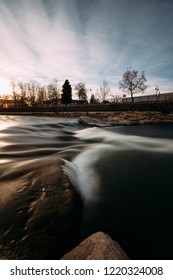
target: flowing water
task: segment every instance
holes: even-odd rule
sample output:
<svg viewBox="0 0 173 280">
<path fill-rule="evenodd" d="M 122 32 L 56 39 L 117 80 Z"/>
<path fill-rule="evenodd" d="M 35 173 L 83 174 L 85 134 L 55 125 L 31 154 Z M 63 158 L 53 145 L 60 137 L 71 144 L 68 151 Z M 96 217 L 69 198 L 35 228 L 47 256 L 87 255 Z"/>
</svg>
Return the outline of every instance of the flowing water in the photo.
<svg viewBox="0 0 173 280">
<path fill-rule="evenodd" d="M 0 186 L 1 204 L 0 231 L 3 232 L 3 226 L 8 233 L 15 222 L 10 220 L 7 204 L 10 196 L 11 211 L 18 211 L 18 217 L 20 213 L 20 203 L 28 199 L 26 192 L 24 197 L 18 201 L 17 208 L 13 206 L 13 197 L 18 190 L 15 183 L 17 178 L 19 185 L 21 176 L 25 175 L 36 169 L 44 163 L 57 168 L 55 159 L 59 159 L 63 162 L 62 169 L 76 190 L 80 193 L 83 203 L 82 221 L 80 225 L 78 242 L 95 232 L 101 230 L 108 234 L 122 246 L 131 259 L 173 259 L 173 243 L 172 239 L 173 217 L 173 125 L 155 125 L 145 126 L 90 128 L 79 125 L 77 119 L 68 119 L 20 116 L 0 116 Z M 50 208 L 41 209 L 44 216 Z M 15 227 L 16 231 L 21 229 Z"/>
</svg>

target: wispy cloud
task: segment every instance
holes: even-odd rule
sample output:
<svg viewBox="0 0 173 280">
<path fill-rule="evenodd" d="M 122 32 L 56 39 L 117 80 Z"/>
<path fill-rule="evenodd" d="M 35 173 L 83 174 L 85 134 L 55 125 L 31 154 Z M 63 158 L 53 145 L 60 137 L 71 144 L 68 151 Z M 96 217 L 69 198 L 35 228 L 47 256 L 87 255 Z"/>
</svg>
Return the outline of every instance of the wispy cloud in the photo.
<svg viewBox="0 0 173 280">
<path fill-rule="evenodd" d="M 56 77 L 60 82 L 67 78 L 73 83 L 84 81 L 90 86 L 101 83 L 103 79 L 107 79 L 111 83 L 112 87 L 118 88 L 118 82 L 121 77 L 123 72 L 130 66 L 140 71 L 145 70 L 149 81 L 157 80 L 156 84 L 159 84 L 167 89 L 173 87 L 171 75 L 173 68 L 173 43 L 172 34 L 173 28 L 172 23 L 173 17 L 172 13 L 173 5 L 171 1 L 148 0 L 143 2 L 135 0 L 131 1 L 125 0 L 103 0 L 87 1 L 73 0 L 69 1 L 65 0 L 36 0 L 0 0 L 0 77 L 11 79 L 43 79 L 48 80 Z"/>
<path fill-rule="evenodd" d="M 82 76 L 82 70 L 80 67 L 80 57 L 81 49 L 73 23 L 70 19 L 66 8 L 63 1 L 59 2 L 55 6 L 55 13 L 49 18 L 45 6 L 41 0 L 36 1 L 18 1 L 21 5 L 12 6 L 16 13 L 5 4 L 1 3 L 0 9 L 1 13 L 0 20 L 0 27 L 1 41 L 0 45 L 1 55 L 0 57 L 1 61 L 0 75 L 7 75 L 9 78 L 14 77 L 23 77 L 25 78 L 40 77 L 50 78 L 55 77 L 62 78 L 70 76 Z"/>
</svg>

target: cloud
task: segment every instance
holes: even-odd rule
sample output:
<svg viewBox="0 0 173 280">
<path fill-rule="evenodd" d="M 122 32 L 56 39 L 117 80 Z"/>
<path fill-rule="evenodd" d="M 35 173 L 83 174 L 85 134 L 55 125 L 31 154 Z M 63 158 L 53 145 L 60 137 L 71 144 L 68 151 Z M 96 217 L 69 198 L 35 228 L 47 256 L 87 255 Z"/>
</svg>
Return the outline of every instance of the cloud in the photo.
<svg viewBox="0 0 173 280">
<path fill-rule="evenodd" d="M 155 79 L 164 85 L 168 88 L 168 83 L 172 87 L 171 76 L 173 65 L 172 59 L 173 53 L 172 24 L 173 17 L 172 13 L 173 5 L 171 1 L 151 0 L 141 2 L 136 0 L 131 1 L 125 0 L 91 0 L 86 1 L 74 0 L 48 0 L 0 0 L 0 76 L 9 79 L 26 79 L 47 80 L 56 78 L 61 82 L 67 78 L 74 84 L 81 81 L 87 83 L 89 87 L 93 85 L 100 84 L 105 78 L 109 81 L 112 87 L 118 88 L 118 83 L 124 71 L 130 66 L 140 71 L 145 70 L 150 80 Z"/>
<path fill-rule="evenodd" d="M 15 13 L 5 4 L 1 4 L 0 9 L 1 13 L 0 18 L 0 28 L 1 39 L 0 48 L 1 54 L 0 58 L 2 62 L 0 68 L 0 76 L 5 74 L 8 78 L 15 77 L 27 78 L 34 77 L 39 77 L 52 78 L 56 76 L 61 79 L 69 75 L 72 76 L 83 76 L 81 67 L 80 66 L 80 58 L 81 48 L 79 43 L 73 25 L 73 23 L 70 19 L 63 1 L 59 2 L 55 10 L 55 12 L 50 19 L 46 13 L 45 6 L 41 0 L 36 1 L 21 1 L 19 5 L 14 6 Z"/>
</svg>

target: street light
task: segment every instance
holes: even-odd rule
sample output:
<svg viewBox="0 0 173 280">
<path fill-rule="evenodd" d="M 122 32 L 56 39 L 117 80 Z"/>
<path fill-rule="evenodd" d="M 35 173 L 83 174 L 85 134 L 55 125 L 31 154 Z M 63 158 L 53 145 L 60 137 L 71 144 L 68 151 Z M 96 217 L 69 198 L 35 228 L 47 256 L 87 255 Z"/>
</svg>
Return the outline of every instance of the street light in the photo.
<svg viewBox="0 0 173 280">
<path fill-rule="evenodd" d="M 156 102 L 158 100 L 157 97 L 160 97 L 160 91 L 158 86 L 157 85 L 155 89 L 156 93 Z"/>
</svg>

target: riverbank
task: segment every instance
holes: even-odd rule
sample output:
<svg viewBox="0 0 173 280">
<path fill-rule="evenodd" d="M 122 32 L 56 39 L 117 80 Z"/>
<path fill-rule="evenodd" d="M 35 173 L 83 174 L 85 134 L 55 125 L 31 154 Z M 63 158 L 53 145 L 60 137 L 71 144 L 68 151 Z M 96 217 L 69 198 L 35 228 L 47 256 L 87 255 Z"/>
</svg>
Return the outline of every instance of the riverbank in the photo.
<svg viewBox="0 0 173 280">
<path fill-rule="evenodd" d="M 30 116 L 44 117 L 67 118 L 77 118 L 79 119 L 79 123 L 84 125 L 91 126 L 117 126 L 124 125 L 122 126 L 135 125 L 156 124 L 173 123 L 173 112 L 167 113 L 167 114 L 157 111 L 125 111 L 107 112 L 102 111 L 98 112 L 8 112 L 2 113 L 1 111 L 0 115 L 8 115 L 13 116 L 11 115 L 17 116 L 15 115 Z"/>
<path fill-rule="evenodd" d="M 150 112 L 146 111 L 146 112 L 135 111 L 135 112 L 128 111 L 126 112 L 116 112 L 107 114 L 106 112 L 91 114 L 83 115 L 79 117 L 79 123 L 90 126 L 117 126 L 124 125 L 122 126 L 135 125 L 156 124 L 171 123 L 173 123 L 173 113 L 165 114 L 164 114 L 160 112 Z"/>
<path fill-rule="evenodd" d="M 0 108 L 0 114 L 2 113 L 7 115 L 8 113 L 12 114 L 14 113 L 18 114 L 23 113 L 56 113 L 71 113 L 81 113 L 79 112 L 87 113 L 94 112 L 92 113 L 99 112 L 113 113 L 116 112 L 126 112 L 130 111 L 133 112 L 137 111 L 144 112 L 148 111 L 152 112 L 154 111 L 161 112 L 166 114 L 167 113 L 173 112 L 173 102 L 171 101 L 164 101 L 162 102 L 130 102 L 114 103 L 102 104 L 104 103 L 98 104 L 86 104 L 80 105 L 74 104 L 64 105 L 60 105 L 52 107 L 44 106 L 46 107 L 21 107 L 11 108 L 13 107 L 5 108 Z"/>
</svg>

